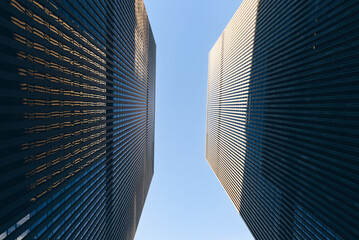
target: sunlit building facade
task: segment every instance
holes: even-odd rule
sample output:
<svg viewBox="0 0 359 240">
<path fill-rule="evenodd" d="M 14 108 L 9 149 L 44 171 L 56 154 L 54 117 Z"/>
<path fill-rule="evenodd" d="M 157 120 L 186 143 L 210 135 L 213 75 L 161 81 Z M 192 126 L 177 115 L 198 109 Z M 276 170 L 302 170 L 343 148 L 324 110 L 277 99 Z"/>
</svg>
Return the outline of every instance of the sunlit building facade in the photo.
<svg viewBox="0 0 359 240">
<path fill-rule="evenodd" d="M 27 239 L 133 239 L 153 174 L 156 46 L 143 1 L 137 0 L 5 0 L 0 2 L 0 99 L 0 240 Z"/>
<path fill-rule="evenodd" d="M 359 108 L 359 2 L 342 0 L 334 1 L 319 0 L 303 1 L 244 0 L 210 52 L 209 60 L 206 145 L 206 158 L 215 173 L 252 233 L 255 239 L 359 239 L 359 158 L 359 125 L 358 118 Z"/>
</svg>

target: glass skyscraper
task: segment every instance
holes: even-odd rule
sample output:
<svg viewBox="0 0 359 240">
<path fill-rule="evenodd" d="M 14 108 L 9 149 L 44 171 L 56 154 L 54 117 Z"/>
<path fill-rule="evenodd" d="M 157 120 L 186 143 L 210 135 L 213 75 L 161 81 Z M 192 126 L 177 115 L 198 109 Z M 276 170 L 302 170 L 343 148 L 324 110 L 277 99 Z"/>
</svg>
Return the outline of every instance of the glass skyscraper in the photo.
<svg viewBox="0 0 359 240">
<path fill-rule="evenodd" d="M 359 120 L 359 2 L 343 0 L 332 1 L 322 0 L 305 1 L 263 0 L 244 0 L 210 52 L 209 59 L 206 147 L 206 158 L 237 209 L 256 239 L 359 239 Z"/>
<path fill-rule="evenodd" d="M 0 3 L 0 159 L 0 240 L 27 239 L 133 239 L 153 174 L 156 46 L 143 1 L 134 0 L 5 0 Z"/>
</svg>

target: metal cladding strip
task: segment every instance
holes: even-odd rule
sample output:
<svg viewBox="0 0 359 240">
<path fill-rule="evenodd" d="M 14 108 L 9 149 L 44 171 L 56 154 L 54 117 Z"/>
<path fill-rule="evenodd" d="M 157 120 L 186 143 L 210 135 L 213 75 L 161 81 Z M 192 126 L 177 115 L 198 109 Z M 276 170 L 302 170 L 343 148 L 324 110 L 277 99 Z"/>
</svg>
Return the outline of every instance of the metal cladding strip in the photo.
<svg viewBox="0 0 359 240">
<path fill-rule="evenodd" d="M 244 0 L 209 54 L 206 158 L 241 215 L 256 239 L 359 239 L 359 211 L 357 201 L 359 197 L 359 161 L 358 131 L 359 81 L 359 3 L 355 1 L 326 1 L 322 0 L 308 1 L 254 1 Z"/>
<path fill-rule="evenodd" d="M 57 238 L 66 239 L 133 239 L 153 174 L 156 45 L 142 0 L 113 1 L 95 0 L 60 1 L 56 0 L 6 0 L 0 4 L 0 73 L 1 82 L 0 91 L 0 175 L 0 240 Z"/>
</svg>

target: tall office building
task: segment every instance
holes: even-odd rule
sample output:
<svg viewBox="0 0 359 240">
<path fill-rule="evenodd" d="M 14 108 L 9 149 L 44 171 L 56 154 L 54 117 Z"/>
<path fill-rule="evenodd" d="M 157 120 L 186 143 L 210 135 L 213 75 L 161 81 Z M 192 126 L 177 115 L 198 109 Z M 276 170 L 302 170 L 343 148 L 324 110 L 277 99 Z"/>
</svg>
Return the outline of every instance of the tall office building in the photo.
<svg viewBox="0 0 359 240">
<path fill-rule="evenodd" d="M 156 47 L 144 5 L 142 0 L 2 0 L 0 6 L 0 152 L 0 240 L 27 239 L 133 239 L 153 174 L 155 78 Z"/>
<path fill-rule="evenodd" d="M 209 61 L 206 148 L 206 158 L 247 225 L 256 239 L 359 239 L 359 117 L 359 2 L 343 0 L 330 1 L 324 0 L 303 1 L 299 0 L 244 0 L 210 52 Z"/>
</svg>

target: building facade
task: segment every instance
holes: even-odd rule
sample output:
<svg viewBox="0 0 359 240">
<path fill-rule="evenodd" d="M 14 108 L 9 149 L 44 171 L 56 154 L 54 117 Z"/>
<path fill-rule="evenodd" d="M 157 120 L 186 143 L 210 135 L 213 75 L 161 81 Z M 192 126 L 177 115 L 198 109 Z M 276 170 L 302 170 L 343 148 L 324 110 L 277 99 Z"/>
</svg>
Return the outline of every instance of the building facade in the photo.
<svg viewBox="0 0 359 240">
<path fill-rule="evenodd" d="M 0 3 L 0 99 L 0 240 L 25 239 L 133 239 L 153 174 L 156 46 L 143 1 L 136 0 L 5 0 Z"/>
<path fill-rule="evenodd" d="M 210 52 L 209 60 L 206 145 L 206 158 L 215 173 L 252 233 L 255 239 L 359 239 L 359 158 L 359 124 L 358 120 L 359 90 L 359 2 L 342 0 L 335 1 L 317 0 L 310 1 L 254 0 L 244 0 Z"/>
</svg>

